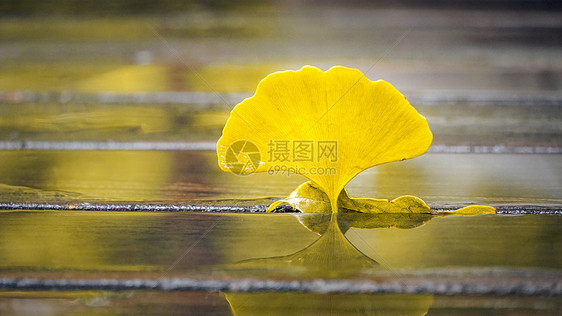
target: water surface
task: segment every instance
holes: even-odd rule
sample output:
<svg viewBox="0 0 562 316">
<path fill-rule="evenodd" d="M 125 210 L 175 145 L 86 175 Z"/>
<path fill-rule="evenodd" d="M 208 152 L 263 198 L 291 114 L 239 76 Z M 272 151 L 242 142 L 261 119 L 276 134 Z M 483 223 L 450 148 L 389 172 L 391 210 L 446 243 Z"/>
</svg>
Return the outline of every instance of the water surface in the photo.
<svg viewBox="0 0 562 316">
<path fill-rule="evenodd" d="M 216 153 L 201 151 L 0 151 L 0 202 L 74 201 L 187 201 L 195 199 L 215 200 L 228 198 L 239 199 L 257 199 L 267 197 L 285 197 L 300 184 L 307 180 L 302 176 L 283 173 L 272 175 L 265 173 L 254 174 L 244 177 L 224 173 L 218 168 Z M 499 155 L 479 154 L 427 154 L 412 160 L 378 166 L 363 172 L 350 182 L 347 187 L 351 196 L 393 199 L 401 195 L 415 195 L 430 203 L 465 205 L 474 203 L 485 204 L 536 204 L 561 205 L 562 188 L 559 175 L 562 171 L 562 155 L 503 154 Z"/>
<path fill-rule="evenodd" d="M 307 265 L 273 266 L 265 263 L 308 250 L 308 257 L 338 257 L 337 248 L 323 249 L 311 247 L 321 236 L 310 230 L 324 219 L 290 214 L 226 214 L 54 211 L 1 211 L 0 229 L 0 278 L 30 278 L 42 280 L 124 280 L 158 280 L 162 278 L 227 281 L 232 280 L 274 281 L 269 293 L 174 291 L 102 291 L 98 290 L 64 291 L 64 284 L 56 291 L 0 291 L 0 311 L 7 314 L 66 315 L 93 313 L 104 315 L 114 313 L 150 313 L 179 314 L 186 312 L 228 316 L 232 309 L 239 315 L 266 310 L 280 314 L 298 311 L 304 314 L 373 312 L 419 314 L 428 312 L 439 315 L 478 315 L 482 313 L 506 314 L 516 310 L 522 315 L 542 314 L 555 315 L 561 310 L 560 298 L 485 295 L 375 294 L 320 294 L 329 288 L 317 287 L 318 293 L 294 293 L 275 290 L 276 281 L 331 279 L 322 277 L 323 269 Z M 484 215 L 471 217 L 447 216 L 426 218 L 410 229 L 387 227 L 369 229 L 349 227 L 344 231 L 350 247 L 375 264 L 339 274 L 338 280 L 348 282 L 351 289 L 359 290 L 360 281 L 391 282 L 395 280 L 416 287 L 422 282 L 473 282 L 480 286 L 492 283 L 540 286 L 541 282 L 560 282 L 562 265 L 560 227 L 562 220 L 561 216 L 529 215 L 517 216 Z"/>
</svg>

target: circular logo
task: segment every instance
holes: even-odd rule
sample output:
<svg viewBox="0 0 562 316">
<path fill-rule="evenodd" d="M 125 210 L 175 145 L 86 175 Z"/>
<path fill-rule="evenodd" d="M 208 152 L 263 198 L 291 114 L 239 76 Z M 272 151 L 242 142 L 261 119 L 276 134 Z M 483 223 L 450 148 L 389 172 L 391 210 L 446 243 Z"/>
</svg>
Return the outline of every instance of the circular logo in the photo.
<svg viewBox="0 0 562 316">
<path fill-rule="evenodd" d="M 250 141 L 246 140 L 238 140 L 230 145 L 227 149 L 225 157 L 225 161 L 228 168 L 230 168 L 231 172 L 238 175 L 248 175 L 254 173 L 257 169 L 259 165 L 261 157 L 260 151 L 256 145 Z"/>
</svg>

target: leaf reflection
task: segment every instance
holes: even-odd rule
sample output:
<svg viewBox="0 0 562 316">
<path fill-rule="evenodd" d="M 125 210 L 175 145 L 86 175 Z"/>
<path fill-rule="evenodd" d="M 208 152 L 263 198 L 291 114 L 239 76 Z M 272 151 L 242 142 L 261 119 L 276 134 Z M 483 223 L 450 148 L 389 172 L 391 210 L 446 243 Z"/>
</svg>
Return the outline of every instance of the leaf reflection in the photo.
<svg viewBox="0 0 562 316">
<path fill-rule="evenodd" d="M 387 269 L 360 251 L 346 238 L 345 233 L 351 228 L 362 228 L 371 229 L 391 226 L 406 229 L 419 227 L 436 215 L 424 214 L 372 214 L 353 212 L 337 213 L 308 213 L 295 215 L 301 224 L 310 230 L 322 236 L 304 249 L 289 255 L 245 260 L 236 264 L 235 268 L 255 275 L 258 274 L 276 278 L 283 277 L 342 279 L 359 276 L 374 270 Z M 339 315 L 361 311 L 367 314 L 382 313 L 386 315 L 425 315 L 433 302 L 433 295 L 375 294 L 325 294 L 303 293 L 271 293 L 224 293 L 235 315 L 252 315 L 256 314 L 283 315 L 309 310 L 314 311 L 335 312 Z"/>
<path fill-rule="evenodd" d="M 406 229 L 418 227 L 436 216 L 429 214 L 374 214 L 344 211 L 338 214 L 328 213 L 311 213 L 295 214 L 301 224 L 311 231 L 320 235 L 318 239 L 303 249 L 288 255 L 244 260 L 236 264 L 235 268 L 244 271 L 250 271 L 268 275 L 285 275 L 295 277 L 339 278 L 352 276 L 366 272 L 371 269 L 383 269 L 378 263 L 358 250 L 347 238 L 345 234 L 350 228 L 371 229 L 392 227 Z"/>
<path fill-rule="evenodd" d="M 365 255 L 349 242 L 342 231 L 348 229 L 346 224 L 339 226 L 338 215 L 332 215 L 328 220 L 326 217 L 319 217 L 310 222 L 316 227 L 326 226 L 322 233 L 320 238 L 305 248 L 290 255 L 275 257 L 246 260 L 238 263 L 238 267 L 249 269 L 259 269 L 277 273 L 286 271 L 290 274 L 295 274 L 307 277 L 321 277 L 337 278 L 352 275 L 364 269 L 374 268 L 378 267 L 378 263 Z M 327 219 L 326 223 L 322 220 Z"/>
</svg>

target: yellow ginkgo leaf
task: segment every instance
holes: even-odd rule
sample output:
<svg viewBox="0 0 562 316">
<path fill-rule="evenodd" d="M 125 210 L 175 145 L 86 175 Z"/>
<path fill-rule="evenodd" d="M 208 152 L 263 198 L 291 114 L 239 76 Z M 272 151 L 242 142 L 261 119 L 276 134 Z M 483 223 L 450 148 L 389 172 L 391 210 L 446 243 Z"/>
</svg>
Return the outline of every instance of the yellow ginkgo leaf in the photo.
<svg viewBox="0 0 562 316">
<path fill-rule="evenodd" d="M 261 81 L 254 96 L 243 101 L 234 108 L 225 126 L 217 147 L 219 165 L 222 170 L 244 175 L 255 172 L 283 172 L 301 174 L 314 182 L 328 197 L 333 211 L 337 211 L 336 199 L 347 183 L 360 172 L 375 165 L 417 157 L 426 152 L 432 142 L 432 135 L 426 121 L 393 86 L 384 81 L 371 81 L 358 70 L 337 66 L 325 72 L 315 67 L 307 66 L 300 70 L 273 73 Z"/>
</svg>

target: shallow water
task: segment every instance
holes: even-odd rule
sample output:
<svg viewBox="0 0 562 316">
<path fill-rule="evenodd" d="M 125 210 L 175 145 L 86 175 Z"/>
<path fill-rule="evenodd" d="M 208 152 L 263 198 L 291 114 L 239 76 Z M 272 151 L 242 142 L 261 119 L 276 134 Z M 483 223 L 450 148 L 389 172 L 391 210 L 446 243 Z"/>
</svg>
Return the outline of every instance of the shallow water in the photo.
<svg viewBox="0 0 562 316">
<path fill-rule="evenodd" d="M 212 200 L 228 198 L 241 199 L 247 198 L 254 199 L 266 197 L 284 197 L 307 179 L 298 175 L 260 173 L 242 177 L 222 172 L 218 167 L 215 152 L 195 151 L 0 151 L 0 202 L 85 200 L 110 201 L 185 201 L 195 199 L 205 199 Z M 350 196 L 393 199 L 401 195 L 415 195 L 430 203 L 461 205 L 476 203 L 485 204 L 538 204 L 561 205 L 562 188 L 559 175 L 562 171 L 562 155 L 503 154 L 499 155 L 473 154 L 427 154 L 416 159 L 375 167 L 363 172 L 347 185 Z"/>
<path fill-rule="evenodd" d="M 25 271 L 41 274 L 60 273 L 79 273 L 149 272 L 153 275 L 166 274 L 176 275 L 204 272 L 201 268 L 232 264 L 246 259 L 271 257 L 291 254 L 303 249 L 320 237 L 300 223 L 307 220 L 305 215 L 279 214 L 223 214 L 171 213 L 151 213 L 56 211 L 1 211 L 2 221 L 0 225 L 0 267 L 4 276 Z M 475 267 L 562 269 L 562 255 L 557 251 L 562 245 L 562 235 L 559 228 L 562 223 L 562 216 L 529 215 L 517 216 L 482 215 L 471 217 L 449 216 L 432 218 L 422 225 L 412 229 L 382 228 L 366 229 L 350 228 L 345 235 L 356 248 L 388 269 L 429 269 Z"/>
<path fill-rule="evenodd" d="M 172 278 L 221 281 L 238 280 L 277 280 L 271 285 L 270 293 L 220 293 L 216 290 L 202 292 L 184 291 L 100 291 L 92 287 L 90 291 L 64 291 L 64 285 L 59 285 L 59 291 L 18 291 L 0 292 L 0 310 L 3 314 L 70 315 L 84 313 L 109 314 L 113 312 L 150 314 L 156 311 L 167 314 L 182 313 L 186 311 L 216 315 L 230 315 L 229 302 L 238 315 L 267 310 L 281 314 L 295 310 L 305 313 L 406 312 L 413 315 L 429 310 L 438 314 L 476 315 L 491 312 L 502 315 L 516 309 L 522 316 L 539 312 L 552 316 L 560 311 L 561 299 L 538 297 L 531 299 L 524 296 L 462 295 L 360 294 L 356 292 L 362 281 L 393 280 L 420 287 L 418 278 L 444 284 L 461 282 L 467 277 L 480 286 L 490 286 L 482 278 L 498 284 L 526 284 L 540 287 L 540 278 L 559 279 L 562 266 L 562 256 L 558 250 L 562 246 L 561 217 L 538 215 L 511 216 L 487 215 L 469 217 L 451 216 L 426 218 L 413 229 L 384 228 L 360 229 L 351 227 L 345 234 L 349 243 L 363 256 L 375 264 L 338 274 L 338 280 L 349 282 L 350 294 L 309 294 L 276 292 L 276 281 L 322 279 L 335 272 L 323 270 L 321 260 L 319 266 L 289 264 L 285 266 L 271 265 L 272 259 L 306 251 L 309 258 L 329 256 L 338 260 L 345 259 L 336 246 L 332 249 L 308 247 L 321 237 L 308 229 L 319 223 L 319 217 L 287 214 L 228 214 L 41 211 L 1 211 L 0 229 L 0 279 L 25 277 L 34 279 L 87 280 L 115 279 L 119 280 Z M 321 286 L 314 291 L 327 290 Z"/>
</svg>

